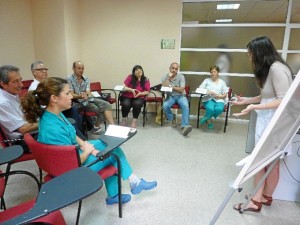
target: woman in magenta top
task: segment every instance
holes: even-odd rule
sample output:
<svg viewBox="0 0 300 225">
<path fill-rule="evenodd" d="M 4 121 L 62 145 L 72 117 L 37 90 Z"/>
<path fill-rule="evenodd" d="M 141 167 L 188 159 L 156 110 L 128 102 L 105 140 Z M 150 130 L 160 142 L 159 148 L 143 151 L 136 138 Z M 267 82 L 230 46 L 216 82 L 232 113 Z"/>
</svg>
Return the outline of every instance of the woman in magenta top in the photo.
<svg viewBox="0 0 300 225">
<path fill-rule="evenodd" d="M 143 69 L 140 65 L 135 65 L 132 70 L 132 74 L 128 75 L 126 78 L 124 82 L 125 88 L 124 86 L 123 92 L 120 99 L 122 108 L 121 110 L 122 112 L 122 125 L 125 126 L 127 125 L 127 118 L 131 108 L 132 108 L 133 115 L 133 119 L 131 125 L 131 127 L 136 128 L 136 122 L 141 111 L 141 109 L 144 104 L 144 98 L 149 94 L 150 88 L 150 82 L 147 77 L 145 77 Z"/>
</svg>

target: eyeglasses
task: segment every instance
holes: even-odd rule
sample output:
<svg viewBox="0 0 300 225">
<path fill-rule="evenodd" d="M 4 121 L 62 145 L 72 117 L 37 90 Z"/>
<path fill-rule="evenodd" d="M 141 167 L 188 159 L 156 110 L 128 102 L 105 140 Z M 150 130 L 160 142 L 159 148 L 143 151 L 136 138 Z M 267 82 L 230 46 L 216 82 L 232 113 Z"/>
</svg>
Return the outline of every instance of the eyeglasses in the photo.
<svg viewBox="0 0 300 225">
<path fill-rule="evenodd" d="M 41 68 L 37 69 L 33 69 L 35 70 L 40 71 L 48 71 L 48 68 Z"/>
</svg>

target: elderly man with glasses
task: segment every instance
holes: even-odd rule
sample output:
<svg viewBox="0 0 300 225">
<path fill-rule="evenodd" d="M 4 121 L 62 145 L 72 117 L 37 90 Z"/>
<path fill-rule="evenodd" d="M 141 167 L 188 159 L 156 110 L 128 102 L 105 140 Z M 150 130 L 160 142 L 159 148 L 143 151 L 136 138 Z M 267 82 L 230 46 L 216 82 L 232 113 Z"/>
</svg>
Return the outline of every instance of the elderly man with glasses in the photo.
<svg viewBox="0 0 300 225">
<path fill-rule="evenodd" d="M 28 90 L 31 91 L 35 90 L 40 82 L 43 82 L 48 76 L 48 69 L 47 69 L 42 61 L 34 61 L 31 65 L 31 70 L 34 77 L 34 81 L 31 84 Z"/>
</svg>

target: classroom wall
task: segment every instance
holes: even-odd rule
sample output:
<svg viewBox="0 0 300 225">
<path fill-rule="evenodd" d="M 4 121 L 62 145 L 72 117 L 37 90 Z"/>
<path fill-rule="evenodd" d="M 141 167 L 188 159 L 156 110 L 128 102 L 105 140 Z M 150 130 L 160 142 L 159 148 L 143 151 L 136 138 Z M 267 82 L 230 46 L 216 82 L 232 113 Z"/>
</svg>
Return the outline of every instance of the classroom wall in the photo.
<svg viewBox="0 0 300 225">
<path fill-rule="evenodd" d="M 179 61 L 180 28 L 181 20 L 181 0 L 150 1 L 130 0 L 123 1 L 119 0 L 35 0 L 0 0 L 0 47 L 2 54 L 0 54 L 0 64 L 13 64 L 20 67 L 23 79 L 33 79 L 29 67 L 32 61 L 37 59 L 44 61 L 49 70 L 49 75 L 64 77 L 72 72 L 72 61 L 81 60 L 85 63 L 85 72 L 92 81 L 101 81 L 104 88 L 111 88 L 118 84 L 122 84 L 126 75 L 130 73 L 133 66 L 139 64 L 143 66 L 145 73 L 150 79 L 151 84 L 159 84 L 161 75 L 168 72 L 169 64 L 174 61 Z M 175 49 L 160 49 L 160 43 L 163 38 L 174 38 L 176 45 Z"/>
<path fill-rule="evenodd" d="M 21 68 L 21 72 L 26 74 L 26 78 L 30 76 L 30 64 L 34 56 L 34 43 L 32 21 L 31 0 L 0 0 L 0 65 L 8 64 L 12 64 L 16 65 Z"/>
<path fill-rule="evenodd" d="M 168 68 L 171 62 L 179 60 L 180 27 L 181 23 L 181 0 L 148 1 L 132 0 L 126 1 L 118 0 L 112 1 L 86 0 L 80 1 L 81 21 L 81 41 L 82 59 L 86 66 L 86 73 L 94 80 L 101 80 L 104 87 L 111 87 L 117 84 L 122 84 L 125 78 L 131 71 L 134 65 L 139 64 L 144 68 L 145 73 L 150 79 L 151 84 L 156 84 L 160 83 L 160 78 L 163 74 L 168 72 Z M 175 38 L 176 49 L 160 49 L 160 42 L 162 38 Z"/>
</svg>

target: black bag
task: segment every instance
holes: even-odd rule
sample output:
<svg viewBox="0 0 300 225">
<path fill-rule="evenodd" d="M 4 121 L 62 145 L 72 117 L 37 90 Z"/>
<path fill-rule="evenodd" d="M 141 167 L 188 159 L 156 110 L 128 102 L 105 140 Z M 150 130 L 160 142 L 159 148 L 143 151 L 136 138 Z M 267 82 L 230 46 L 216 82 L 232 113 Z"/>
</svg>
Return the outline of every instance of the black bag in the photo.
<svg viewBox="0 0 300 225">
<path fill-rule="evenodd" d="M 103 100 L 108 101 L 111 99 L 111 93 L 98 93 L 100 94 L 100 98 Z"/>
</svg>

